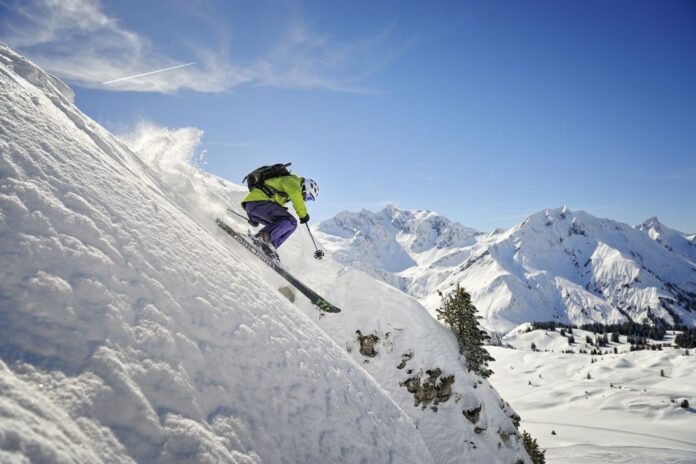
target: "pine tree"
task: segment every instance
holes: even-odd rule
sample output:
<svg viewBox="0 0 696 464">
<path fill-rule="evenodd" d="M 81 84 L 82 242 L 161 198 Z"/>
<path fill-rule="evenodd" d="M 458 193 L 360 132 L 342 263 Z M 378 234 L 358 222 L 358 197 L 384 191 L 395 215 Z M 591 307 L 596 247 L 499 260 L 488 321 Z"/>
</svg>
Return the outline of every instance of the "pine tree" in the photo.
<svg viewBox="0 0 696 464">
<path fill-rule="evenodd" d="M 540 450 L 539 446 L 536 439 L 533 439 L 529 433 L 525 431 L 523 431 L 522 439 L 524 447 L 532 460 L 533 464 L 545 464 L 545 451 Z"/>
<path fill-rule="evenodd" d="M 466 366 L 468 370 L 474 372 L 484 378 L 489 377 L 493 372 L 488 366 L 488 362 L 494 360 L 484 347 L 484 342 L 488 337 L 487 333 L 480 328 L 479 321 L 482 317 L 477 314 L 477 310 L 471 301 L 471 295 L 458 285 L 452 293 L 446 297 L 440 292 L 439 293 L 443 301 L 441 307 L 436 310 L 437 317 L 451 328 L 458 342 L 460 354 L 466 356 Z"/>
</svg>

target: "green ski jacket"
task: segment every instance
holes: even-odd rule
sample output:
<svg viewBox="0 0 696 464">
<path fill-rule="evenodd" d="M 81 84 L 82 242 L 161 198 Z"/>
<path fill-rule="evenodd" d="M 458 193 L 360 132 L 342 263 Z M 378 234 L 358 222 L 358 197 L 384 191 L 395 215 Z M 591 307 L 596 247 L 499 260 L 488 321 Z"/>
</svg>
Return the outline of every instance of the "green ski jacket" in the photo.
<svg viewBox="0 0 696 464">
<path fill-rule="evenodd" d="M 247 202 L 258 201 L 273 201 L 282 206 L 291 201 L 296 212 L 299 218 L 303 218 L 307 215 L 307 211 L 301 188 L 302 177 L 292 174 L 291 175 L 272 178 L 265 181 L 264 184 L 269 187 L 273 195 L 269 197 L 264 191 L 258 188 L 252 188 L 242 201 L 242 208 Z"/>
</svg>

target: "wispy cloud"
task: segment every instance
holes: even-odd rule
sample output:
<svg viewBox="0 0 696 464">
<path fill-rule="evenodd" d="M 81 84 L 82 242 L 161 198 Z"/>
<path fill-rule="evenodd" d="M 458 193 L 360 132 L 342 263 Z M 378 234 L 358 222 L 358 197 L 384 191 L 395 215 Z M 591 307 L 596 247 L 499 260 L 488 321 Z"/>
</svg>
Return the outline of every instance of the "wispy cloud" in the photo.
<svg viewBox="0 0 696 464">
<path fill-rule="evenodd" d="M 407 50 L 408 44 L 392 48 L 386 43 L 395 27 L 395 23 L 388 24 L 384 29 L 372 35 L 350 42 L 336 43 L 331 37 L 312 32 L 306 24 L 299 20 L 294 20 L 289 26 L 286 32 L 267 56 L 261 58 L 249 68 L 259 83 L 264 85 L 286 87 L 320 88 L 331 91 L 363 93 L 375 93 L 374 90 L 360 85 L 361 81 L 385 66 Z"/>
<path fill-rule="evenodd" d="M 365 79 L 405 51 L 407 46 L 394 47 L 389 42 L 395 23 L 372 35 L 346 42 L 338 42 L 329 36 L 314 32 L 301 19 L 291 17 L 268 51 L 244 61 L 233 61 L 228 39 L 221 33 L 222 39 L 216 45 L 187 43 L 183 49 L 185 56 L 173 57 L 143 34 L 126 27 L 116 18 L 107 14 L 99 0 L 0 0 L 0 5 L 9 13 L 0 18 L 0 39 L 38 63 L 50 72 L 80 86 L 118 91 L 147 91 L 169 93 L 184 89 L 202 92 L 223 92 L 244 84 L 250 84 L 289 88 L 320 89 L 343 92 L 374 92 L 362 84 Z M 223 31 L 227 28 L 210 18 L 210 22 Z M 182 63 L 193 62 L 197 65 L 184 67 Z M 165 69 L 169 72 L 155 73 L 151 71 Z"/>
</svg>

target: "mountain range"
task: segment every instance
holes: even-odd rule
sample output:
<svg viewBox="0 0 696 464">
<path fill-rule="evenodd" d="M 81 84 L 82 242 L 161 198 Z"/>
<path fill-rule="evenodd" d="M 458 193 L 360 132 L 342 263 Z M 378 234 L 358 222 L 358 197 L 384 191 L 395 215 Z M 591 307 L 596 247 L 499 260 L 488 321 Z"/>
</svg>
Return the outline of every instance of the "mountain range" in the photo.
<svg viewBox="0 0 696 464">
<path fill-rule="evenodd" d="M 381 211 L 344 212 L 316 226 L 317 234 L 337 261 L 360 269 L 416 298 L 433 313 L 440 303 L 439 292 L 446 293 L 459 284 L 470 292 L 487 328 L 494 331 L 505 332 L 524 322 L 554 320 L 566 323 L 581 324 L 594 322 L 611 323 L 626 321 L 693 325 L 696 321 L 696 242 L 693 237 L 674 230 L 651 218 L 636 227 L 564 207 L 549 209 L 532 214 L 510 229 L 481 233 L 430 211 L 408 211 L 389 205 Z"/>
</svg>

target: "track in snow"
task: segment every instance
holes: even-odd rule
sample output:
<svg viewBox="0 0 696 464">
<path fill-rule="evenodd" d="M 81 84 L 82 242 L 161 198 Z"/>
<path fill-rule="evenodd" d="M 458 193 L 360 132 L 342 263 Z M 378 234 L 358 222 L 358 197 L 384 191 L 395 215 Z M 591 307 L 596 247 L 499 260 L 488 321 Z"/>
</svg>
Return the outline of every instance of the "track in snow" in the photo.
<svg viewBox="0 0 696 464">
<path fill-rule="evenodd" d="M 523 420 L 524 423 L 543 425 L 553 425 L 586 429 L 597 430 L 621 434 L 625 434 L 633 436 L 641 436 L 688 445 L 696 448 L 696 443 L 666 437 L 658 435 L 650 434 L 619 429 L 593 426 L 589 426 L 565 423 L 551 422 L 541 421 Z"/>
</svg>

